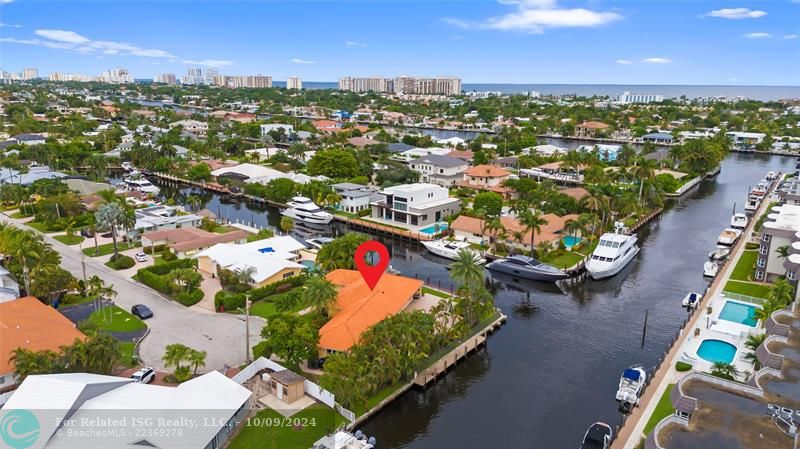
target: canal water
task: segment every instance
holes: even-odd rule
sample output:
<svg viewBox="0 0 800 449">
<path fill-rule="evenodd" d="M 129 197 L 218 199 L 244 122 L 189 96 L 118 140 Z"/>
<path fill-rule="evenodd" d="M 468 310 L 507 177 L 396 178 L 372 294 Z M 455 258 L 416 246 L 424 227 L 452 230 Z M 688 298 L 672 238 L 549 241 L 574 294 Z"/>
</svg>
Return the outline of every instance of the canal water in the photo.
<svg viewBox="0 0 800 449">
<path fill-rule="evenodd" d="M 794 168 L 794 158 L 733 153 L 723 162 L 721 174 L 714 180 L 706 181 L 686 197 L 670 203 L 662 218 L 638 232 L 642 252 L 623 272 L 611 279 L 566 288 L 500 279 L 493 285 L 496 305 L 509 317 L 507 324 L 489 338 L 487 348 L 467 359 L 426 390 L 409 391 L 359 428 L 368 435 L 375 436 L 381 449 L 518 448 L 564 449 L 577 447 L 587 427 L 597 420 L 616 425 L 622 421 L 614 397 L 621 372 L 633 363 L 653 367 L 687 316 L 679 304 L 688 291 L 702 292 L 708 284 L 702 277 L 702 266 L 720 231 L 727 226 L 735 203 L 740 212 L 749 186 L 757 182 L 769 171 L 788 171 Z M 391 264 L 405 275 L 418 277 L 447 289 L 451 284 L 445 260 L 426 253 L 421 245 L 384 239 L 392 255 Z M 277 211 L 221 201 L 217 196 L 198 192 L 212 211 L 235 220 L 275 225 L 279 219 Z M 163 187 L 162 192 L 168 196 L 184 195 L 191 189 Z M 299 229 L 294 232 L 301 238 L 318 234 L 315 230 Z M 646 335 L 642 338 L 646 313 L 648 317 Z"/>
</svg>

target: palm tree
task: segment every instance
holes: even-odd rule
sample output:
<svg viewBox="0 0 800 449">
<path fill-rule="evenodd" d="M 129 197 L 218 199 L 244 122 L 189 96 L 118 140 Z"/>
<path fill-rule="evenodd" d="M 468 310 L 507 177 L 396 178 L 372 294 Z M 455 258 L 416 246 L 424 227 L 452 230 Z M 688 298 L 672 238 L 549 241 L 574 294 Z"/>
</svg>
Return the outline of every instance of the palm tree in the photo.
<svg viewBox="0 0 800 449">
<path fill-rule="evenodd" d="M 645 183 L 652 183 L 655 179 L 655 169 L 657 164 L 655 161 L 642 158 L 642 159 L 638 161 L 638 165 L 633 168 L 633 173 L 639 182 L 639 205 L 642 206 L 642 194 Z"/>
<path fill-rule="evenodd" d="M 301 298 L 302 302 L 310 307 L 317 312 L 326 316 L 331 316 L 335 309 L 338 293 L 336 287 L 327 279 L 323 277 L 313 277 L 306 282 Z"/>
<path fill-rule="evenodd" d="M 192 211 L 195 212 L 199 209 L 199 207 L 202 203 L 202 201 L 200 197 L 196 195 L 189 195 L 186 199 L 186 204 L 190 206 Z"/>
<path fill-rule="evenodd" d="M 161 357 L 166 367 L 175 367 L 176 369 L 181 367 L 181 363 L 188 359 L 191 348 L 179 343 L 172 343 L 174 344 L 167 345 L 165 349 L 165 354 Z"/>
<path fill-rule="evenodd" d="M 250 285 L 253 281 L 253 275 L 256 274 L 257 270 L 255 267 L 248 265 L 243 267 L 235 269 L 235 274 L 237 278 L 240 283 L 246 285 Z"/>
<path fill-rule="evenodd" d="M 484 271 L 480 264 L 478 264 L 472 251 L 462 250 L 457 253 L 457 259 L 450 265 L 451 269 L 451 277 L 457 281 L 462 286 L 469 288 L 482 284 L 484 280 Z"/>
<path fill-rule="evenodd" d="M 781 308 L 783 308 L 791 302 L 793 297 L 793 286 L 785 279 L 778 279 L 770 289 L 768 296 L 768 300 L 773 302 Z"/>
<path fill-rule="evenodd" d="M 207 353 L 206 351 L 200 351 L 191 349 L 186 360 L 193 369 L 193 375 L 197 375 L 197 368 L 205 366 Z"/>
<path fill-rule="evenodd" d="M 280 229 L 286 233 L 289 233 L 294 227 L 294 222 L 292 218 L 286 216 L 282 216 L 279 225 Z"/>
<path fill-rule="evenodd" d="M 542 241 L 536 245 L 536 251 L 538 259 L 543 259 L 547 257 L 553 248 L 551 242 L 547 241 Z"/>
<path fill-rule="evenodd" d="M 732 380 L 739 374 L 738 370 L 732 364 L 723 362 L 714 362 L 711 374 L 720 377 Z"/>
<path fill-rule="evenodd" d="M 748 335 L 744 345 L 753 352 L 749 352 L 745 355 L 745 359 L 749 361 L 753 364 L 755 370 L 759 370 L 761 367 L 761 363 L 758 359 L 754 351 L 765 341 L 768 335 L 765 332 L 764 334 L 752 335 Z"/>
<path fill-rule="evenodd" d="M 525 228 L 525 232 L 531 232 L 531 255 L 534 255 L 535 243 L 535 233 L 541 231 L 541 227 L 549 223 L 547 220 L 543 218 L 541 214 L 537 211 L 531 212 L 532 211 L 527 211 L 520 216 L 519 221 Z"/>
<path fill-rule="evenodd" d="M 125 214 L 119 203 L 106 203 L 99 207 L 95 215 L 97 226 L 103 230 L 107 230 L 111 231 L 114 253 L 111 260 L 115 260 L 118 258 L 117 235 L 117 228 Z"/>
</svg>

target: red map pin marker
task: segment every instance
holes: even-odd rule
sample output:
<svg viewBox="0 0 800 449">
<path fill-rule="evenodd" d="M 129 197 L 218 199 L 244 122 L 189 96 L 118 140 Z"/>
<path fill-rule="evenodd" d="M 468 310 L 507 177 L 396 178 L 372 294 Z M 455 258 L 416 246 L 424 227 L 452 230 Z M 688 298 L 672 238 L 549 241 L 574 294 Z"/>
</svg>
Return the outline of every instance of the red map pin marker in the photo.
<svg viewBox="0 0 800 449">
<path fill-rule="evenodd" d="M 369 288 L 373 290 L 384 273 L 389 263 L 389 255 L 388 250 L 384 245 L 377 241 L 369 240 L 360 245 L 355 252 L 355 264 Z M 369 252 L 374 252 L 378 255 L 379 259 L 376 263 L 373 257 L 374 266 L 366 262 L 366 257 Z"/>
</svg>

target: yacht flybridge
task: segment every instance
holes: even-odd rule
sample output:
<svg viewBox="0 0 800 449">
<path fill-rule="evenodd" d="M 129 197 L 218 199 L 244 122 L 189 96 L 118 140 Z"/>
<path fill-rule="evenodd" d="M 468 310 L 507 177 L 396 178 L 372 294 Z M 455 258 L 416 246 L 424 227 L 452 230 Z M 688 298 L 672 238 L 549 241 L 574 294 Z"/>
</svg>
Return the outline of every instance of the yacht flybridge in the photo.
<svg viewBox="0 0 800 449">
<path fill-rule="evenodd" d="M 586 268 L 589 274 L 593 279 L 597 280 L 613 276 L 623 269 L 636 255 L 640 250 L 636 243 L 638 239 L 635 234 L 627 234 L 626 229 L 619 221 L 615 225 L 615 232 L 602 234 L 597 246 L 586 264 Z"/>
<path fill-rule="evenodd" d="M 311 199 L 300 196 L 295 196 L 288 204 L 289 207 L 281 212 L 281 215 L 286 216 L 298 221 L 313 224 L 329 224 L 333 219 L 333 215 L 325 211 L 315 204 Z"/>
</svg>

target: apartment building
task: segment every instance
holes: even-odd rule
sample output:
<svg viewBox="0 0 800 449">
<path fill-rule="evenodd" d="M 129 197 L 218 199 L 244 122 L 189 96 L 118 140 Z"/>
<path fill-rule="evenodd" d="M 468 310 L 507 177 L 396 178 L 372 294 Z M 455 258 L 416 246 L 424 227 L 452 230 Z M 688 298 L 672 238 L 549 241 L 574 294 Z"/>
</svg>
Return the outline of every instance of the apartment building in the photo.
<svg viewBox="0 0 800 449">
<path fill-rule="evenodd" d="M 286 88 L 289 89 L 294 89 L 299 90 L 303 88 L 303 86 L 302 81 L 300 77 L 288 77 L 286 83 Z"/>
<path fill-rule="evenodd" d="M 421 226 L 430 225 L 442 221 L 447 217 L 460 211 L 461 201 L 457 198 L 450 198 L 448 189 L 434 184 L 426 183 L 417 183 L 396 186 L 384 189 L 380 192 L 382 199 L 371 203 L 372 209 L 372 217 L 411 226 Z"/>
<path fill-rule="evenodd" d="M 441 95 L 452 96 L 461 94 L 461 79 L 456 77 L 438 77 L 432 78 L 407 76 L 403 75 L 392 79 L 374 76 L 366 78 L 352 77 L 344 77 L 339 79 L 339 90 L 357 92 L 368 92 L 391 93 L 415 95 Z"/>
<path fill-rule="evenodd" d="M 38 79 L 39 77 L 38 73 L 38 69 L 34 68 L 25 68 L 22 73 L 22 79 L 27 80 Z"/>
<path fill-rule="evenodd" d="M 154 83 L 172 84 L 176 84 L 177 80 L 176 75 L 172 73 L 159 73 L 153 79 Z"/>
<path fill-rule="evenodd" d="M 375 92 L 384 93 L 389 91 L 387 88 L 387 79 L 380 77 L 368 77 L 364 78 L 356 77 L 344 77 L 339 79 L 339 90 L 355 92 Z"/>
<path fill-rule="evenodd" d="M 272 76 L 265 76 L 258 74 L 260 75 L 251 75 L 221 76 L 217 76 L 218 81 L 215 84 L 233 88 L 268 88 L 272 87 Z"/>
<path fill-rule="evenodd" d="M 787 269 L 785 265 L 788 261 L 783 258 L 779 252 L 779 248 L 786 247 L 790 251 L 800 252 L 800 205 L 787 204 L 774 207 L 761 227 L 761 237 L 758 257 L 754 276 L 757 281 L 770 280 L 785 275 L 790 281 L 795 281 L 796 275 L 795 271 Z"/>
<path fill-rule="evenodd" d="M 617 97 L 617 102 L 624 104 L 642 104 L 662 102 L 664 101 L 663 95 L 641 94 L 632 94 L 628 91 L 626 91 Z"/>
</svg>

